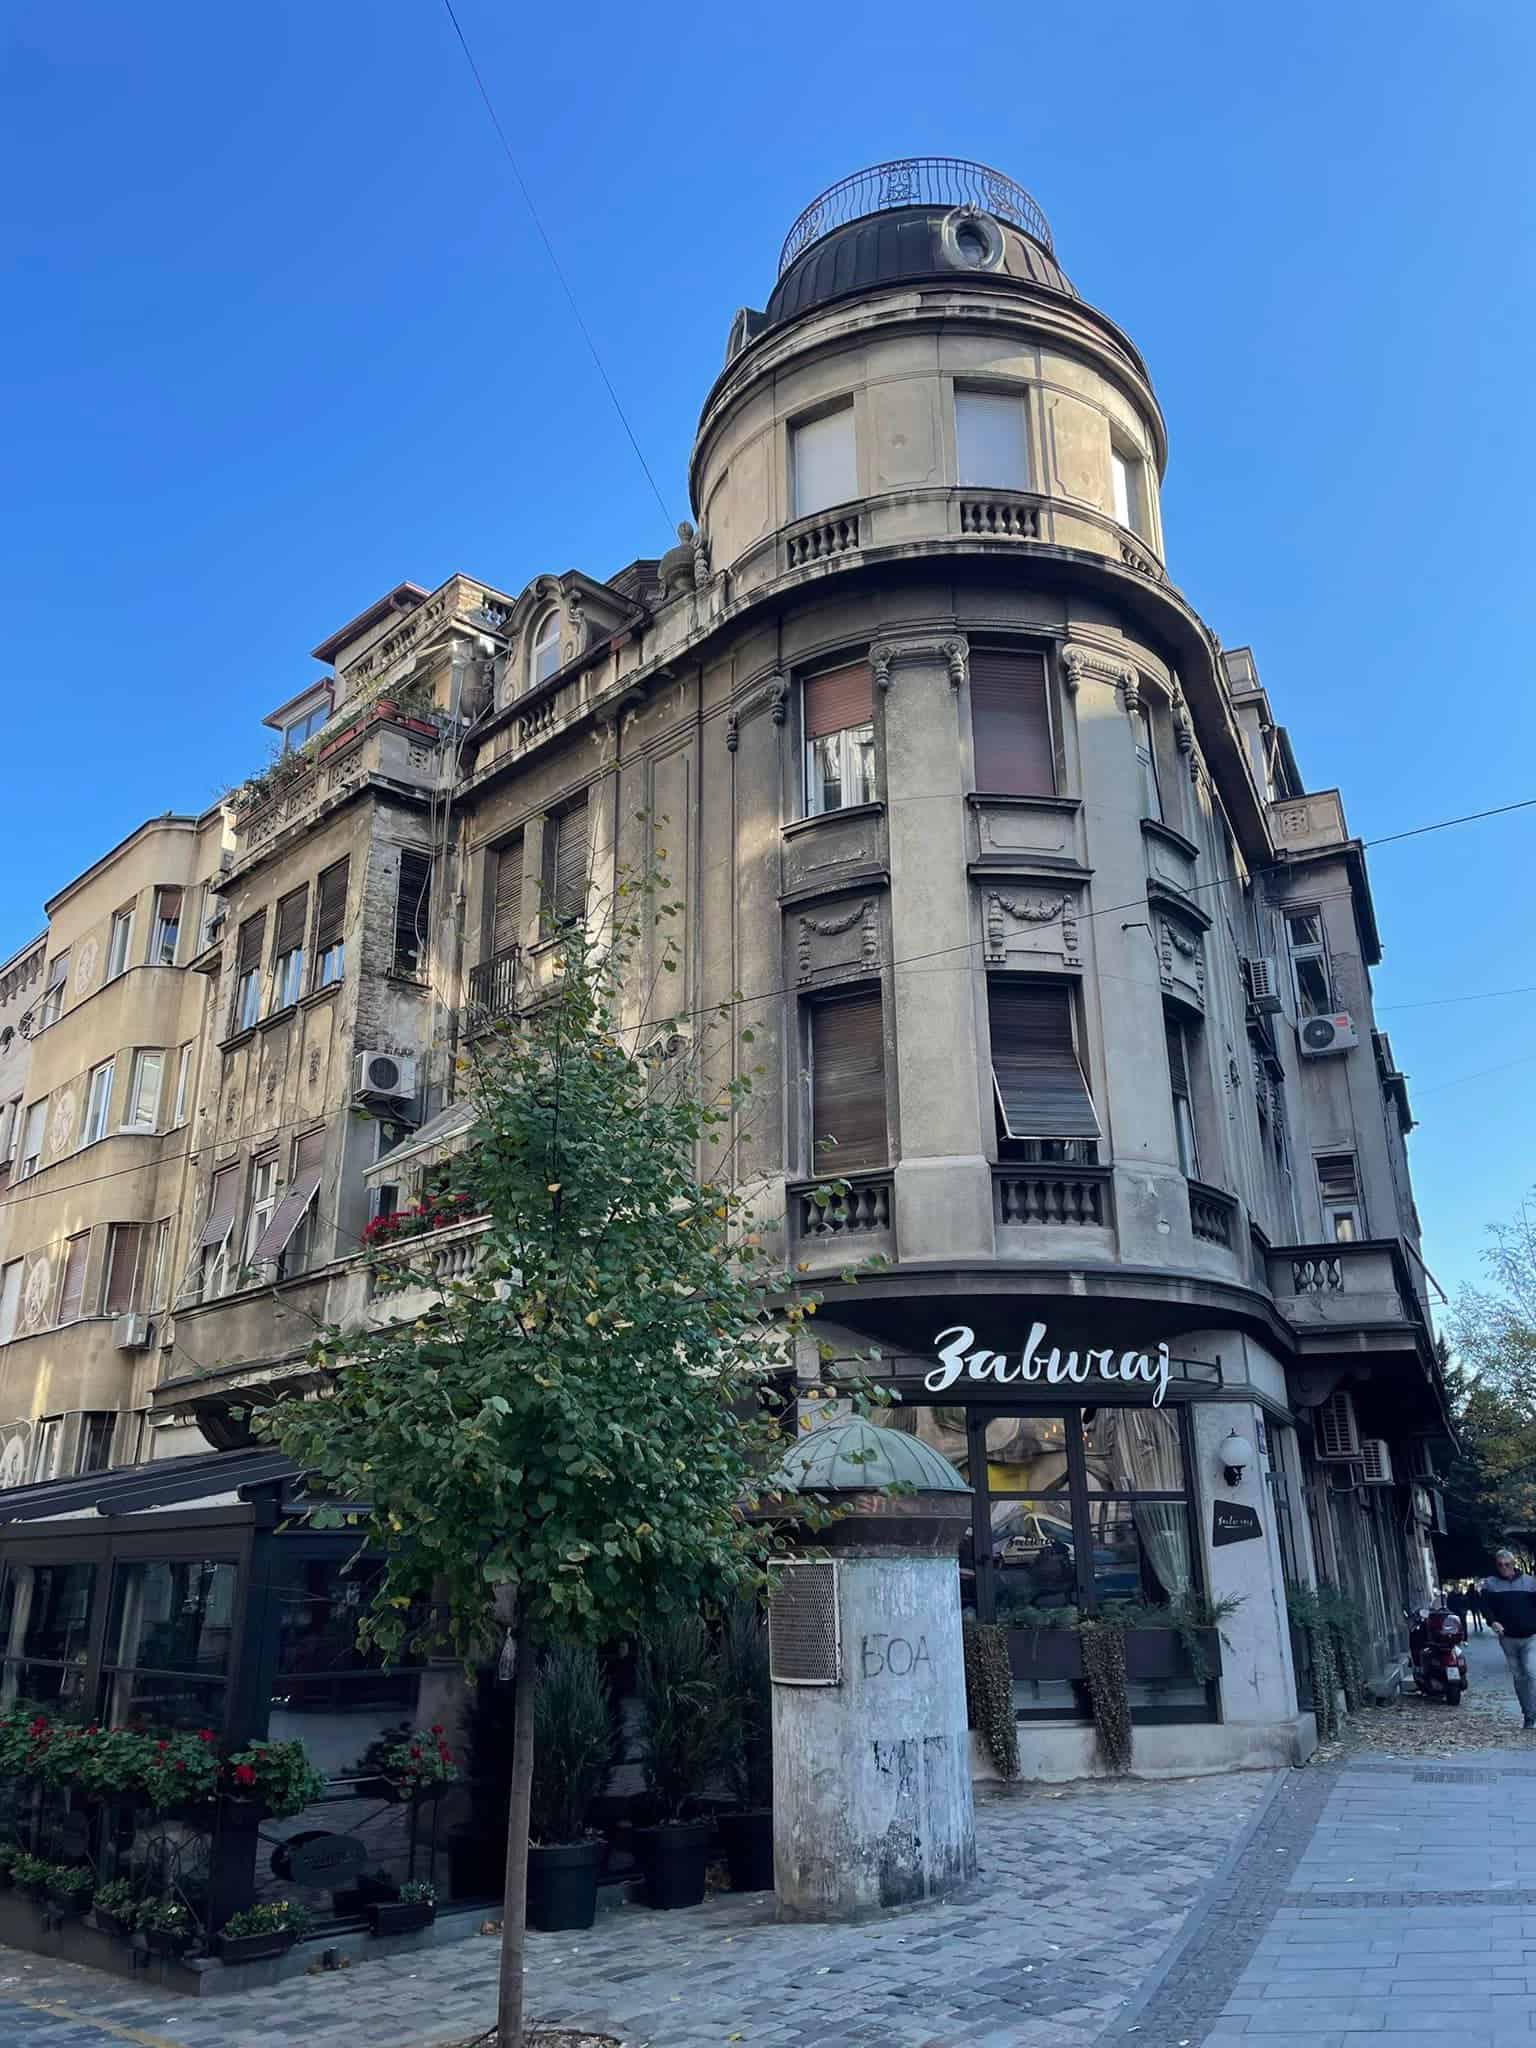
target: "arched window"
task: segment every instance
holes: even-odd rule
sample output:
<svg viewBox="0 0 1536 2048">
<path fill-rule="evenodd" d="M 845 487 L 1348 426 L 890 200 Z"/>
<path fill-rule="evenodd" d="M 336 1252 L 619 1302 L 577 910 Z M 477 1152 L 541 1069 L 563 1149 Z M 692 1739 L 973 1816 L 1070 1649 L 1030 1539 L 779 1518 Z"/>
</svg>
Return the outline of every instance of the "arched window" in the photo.
<svg viewBox="0 0 1536 2048">
<path fill-rule="evenodd" d="M 557 671 L 560 665 L 560 615 L 557 609 L 552 608 L 539 620 L 534 633 L 529 656 L 528 675 L 529 688 L 535 687 Z"/>
</svg>

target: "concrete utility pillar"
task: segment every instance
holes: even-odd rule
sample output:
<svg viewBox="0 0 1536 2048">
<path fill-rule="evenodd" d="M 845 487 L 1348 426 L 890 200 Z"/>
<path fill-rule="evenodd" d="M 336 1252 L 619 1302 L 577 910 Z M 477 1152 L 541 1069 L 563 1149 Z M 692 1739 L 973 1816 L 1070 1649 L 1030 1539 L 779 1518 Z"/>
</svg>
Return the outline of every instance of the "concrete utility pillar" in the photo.
<svg viewBox="0 0 1536 2048">
<path fill-rule="evenodd" d="M 850 1920 L 952 1891 L 975 1875 L 976 1861 L 957 1563 L 958 1547 L 970 1520 L 970 1491 L 943 1458 L 913 1437 L 854 1420 L 815 1430 L 795 1446 L 778 1475 L 784 1488 L 817 1495 L 842 1511 L 834 1524 L 807 1533 L 807 1549 L 823 1553 L 780 1567 L 770 1610 L 773 1707 L 775 1885 L 780 1919 Z"/>
</svg>

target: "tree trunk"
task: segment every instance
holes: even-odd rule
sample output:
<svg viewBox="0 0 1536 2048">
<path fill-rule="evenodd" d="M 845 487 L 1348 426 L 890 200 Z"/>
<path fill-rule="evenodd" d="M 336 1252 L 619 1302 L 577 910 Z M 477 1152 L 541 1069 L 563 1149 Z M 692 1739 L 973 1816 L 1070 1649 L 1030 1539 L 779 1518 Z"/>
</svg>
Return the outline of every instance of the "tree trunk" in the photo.
<svg viewBox="0 0 1536 2048">
<path fill-rule="evenodd" d="M 534 1703 L 535 1675 L 533 1651 L 526 1627 L 520 1623 L 515 1638 L 516 1662 L 513 1701 L 514 1730 L 507 1832 L 502 1940 L 498 1992 L 497 2048 L 524 2048 L 524 1967 L 531 1784 L 534 1754 Z"/>
</svg>

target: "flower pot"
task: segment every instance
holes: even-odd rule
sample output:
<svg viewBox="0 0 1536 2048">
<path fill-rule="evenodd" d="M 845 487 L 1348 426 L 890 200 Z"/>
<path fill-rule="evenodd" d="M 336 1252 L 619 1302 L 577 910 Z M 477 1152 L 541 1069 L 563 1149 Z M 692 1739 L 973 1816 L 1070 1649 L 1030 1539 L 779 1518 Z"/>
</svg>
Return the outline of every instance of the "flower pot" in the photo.
<svg viewBox="0 0 1536 2048">
<path fill-rule="evenodd" d="M 729 1869 L 731 1890 L 741 1892 L 765 1891 L 774 1889 L 773 1815 L 770 1808 L 721 1815 L 718 1825 Z"/>
<path fill-rule="evenodd" d="M 591 1928 L 595 1919 L 598 1883 L 606 1857 L 607 1843 L 601 1839 L 529 1848 L 527 1924 L 541 1931 L 571 1931 Z"/>
<path fill-rule="evenodd" d="M 391 1935 L 415 1932 L 430 1925 L 435 1918 L 436 1908 L 432 1903 L 409 1903 L 396 1900 L 369 1905 L 366 1910 L 372 1931 L 375 1935 Z"/>
<path fill-rule="evenodd" d="M 145 1930 L 143 1938 L 150 1953 L 168 1959 L 177 1959 L 184 1955 L 192 1944 L 193 1936 L 189 1930 Z"/>
<path fill-rule="evenodd" d="M 668 1910 L 698 1905 L 704 1897 L 708 1854 L 714 1832 L 711 1822 L 666 1823 L 637 1831 L 637 1837 L 646 1866 L 648 1902 L 653 1908 Z"/>
<path fill-rule="evenodd" d="M 270 1809 L 260 1800 L 248 1797 L 226 1795 L 220 1802 L 221 1821 L 226 1828 L 250 1830 L 258 1828 L 263 1821 L 270 1817 Z"/>
<path fill-rule="evenodd" d="M 93 1913 L 95 1924 L 102 1931 L 118 1939 L 129 1939 L 133 1932 L 133 1926 L 130 1920 L 97 1907 Z"/>
<path fill-rule="evenodd" d="M 293 1931 L 284 1929 L 239 1936 L 219 1935 L 217 1945 L 221 1960 L 227 1964 L 241 1964 L 277 1958 L 287 1953 L 298 1939 Z"/>
</svg>

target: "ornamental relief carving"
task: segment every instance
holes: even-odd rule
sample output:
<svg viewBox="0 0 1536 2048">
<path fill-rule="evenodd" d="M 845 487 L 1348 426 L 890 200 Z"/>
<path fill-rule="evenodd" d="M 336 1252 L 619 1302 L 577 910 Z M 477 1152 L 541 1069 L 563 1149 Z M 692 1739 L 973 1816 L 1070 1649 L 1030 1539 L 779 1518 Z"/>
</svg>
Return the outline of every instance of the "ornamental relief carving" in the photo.
<svg viewBox="0 0 1536 2048">
<path fill-rule="evenodd" d="M 763 708 L 769 708 L 774 726 L 782 727 L 786 721 L 789 692 L 788 680 L 781 672 L 774 672 L 756 686 L 748 690 L 731 708 L 727 716 L 726 743 L 728 750 L 734 753 L 738 748 L 741 723 Z"/>
<path fill-rule="evenodd" d="M 889 641 L 876 641 L 871 644 L 868 657 L 876 684 L 882 692 L 890 689 L 896 667 L 904 663 L 921 662 L 935 665 L 941 661 L 946 665 L 952 689 L 958 690 L 966 680 L 968 671 L 968 642 L 964 636 L 957 634 L 937 634 Z"/>
<path fill-rule="evenodd" d="M 1140 708 L 1140 680 L 1137 670 L 1123 658 L 1095 648 L 1069 643 L 1062 649 L 1061 666 L 1066 689 L 1075 696 L 1086 676 L 1106 682 L 1122 693 L 1126 713 L 1133 716 Z"/>
<path fill-rule="evenodd" d="M 1187 932 L 1173 920 L 1165 917 L 1160 920 L 1159 958 L 1161 979 L 1165 988 L 1172 989 L 1176 977 L 1187 985 L 1193 985 L 1199 1004 L 1204 1007 L 1206 991 L 1206 974 L 1202 935 Z M 1176 966 L 1178 959 L 1190 964 L 1186 968 Z"/>
<path fill-rule="evenodd" d="M 817 968 L 842 967 L 857 964 L 862 967 L 878 967 L 880 958 L 878 912 L 875 898 L 864 898 L 843 913 L 820 916 L 803 912 L 797 919 L 797 975 L 800 982 L 809 979 L 813 971 L 813 938 L 836 939 L 857 931 L 857 940 L 846 947 L 832 949 L 832 956 L 816 962 Z"/>
<path fill-rule="evenodd" d="M 983 907 L 983 951 L 987 964 L 1004 964 L 1010 951 L 1059 953 L 1062 966 L 1081 969 L 1078 906 L 1074 896 L 1066 893 L 1056 896 L 1014 896 L 993 890 L 985 895 Z"/>
</svg>

